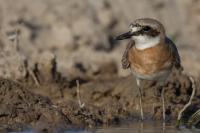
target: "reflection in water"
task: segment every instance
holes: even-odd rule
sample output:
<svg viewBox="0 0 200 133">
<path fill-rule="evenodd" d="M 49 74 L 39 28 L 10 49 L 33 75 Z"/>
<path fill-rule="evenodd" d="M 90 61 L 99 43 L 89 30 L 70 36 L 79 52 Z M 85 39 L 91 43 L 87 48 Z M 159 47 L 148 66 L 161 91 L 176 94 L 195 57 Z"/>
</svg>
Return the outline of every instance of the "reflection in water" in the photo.
<svg viewBox="0 0 200 133">
<path fill-rule="evenodd" d="M 175 124 L 163 123 L 157 123 L 153 122 L 149 123 L 141 123 L 137 122 L 139 123 L 128 124 L 130 125 L 125 125 L 118 127 L 112 127 L 96 129 L 95 132 L 89 132 L 92 133 L 200 133 L 200 130 L 196 129 L 184 129 L 186 128 L 181 129 L 177 129 L 175 128 Z M 69 131 L 68 133 L 70 133 Z"/>
<path fill-rule="evenodd" d="M 140 124 L 140 133 L 143 133 L 144 125 L 144 123 L 142 121 Z"/>
<path fill-rule="evenodd" d="M 66 130 L 59 133 L 200 133 L 200 130 L 196 129 L 184 129 L 186 128 L 181 129 L 177 129 L 176 130 L 175 125 L 167 123 L 149 122 L 141 123 L 143 122 L 137 122 L 139 123 L 126 124 L 118 126 L 112 127 L 105 127 L 93 129 L 87 130 L 80 129 L 82 130 L 76 129 Z M 17 132 L 18 133 L 35 133 L 32 131 L 28 131 L 26 132 Z M 16 132 L 12 132 L 12 133 L 16 133 Z"/>
<path fill-rule="evenodd" d="M 165 133 L 165 124 L 167 123 L 163 123 L 162 126 L 162 133 Z"/>
</svg>

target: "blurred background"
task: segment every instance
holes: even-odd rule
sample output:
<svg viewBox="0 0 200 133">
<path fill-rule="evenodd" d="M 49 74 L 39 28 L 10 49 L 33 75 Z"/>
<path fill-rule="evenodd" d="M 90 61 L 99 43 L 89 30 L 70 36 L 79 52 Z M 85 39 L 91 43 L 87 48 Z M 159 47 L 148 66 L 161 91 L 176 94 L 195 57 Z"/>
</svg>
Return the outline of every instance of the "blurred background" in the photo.
<svg viewBox="0 0 200 133">
<path fill-rule="evenodd" d="M 127 30 L 130 23 L 136 19 L 144 17 L 149 17 L 157 19 L 162 22 L 166 29 L 167 34 L 177 45 L 185 71 L 185 72 L 197 77 L 200 73 L 200 37 L 200 0 L 129 0 L 16 0 L 0 0 L 0 29 L 1 33 L 0 40 L 0 76 L 12 78 L 16 79 L 24 76 L 24 60 L 31 69 L 36 65 L 41 64 L 48 67 L 48 63 L 53 59 L 56 59 L 58 71 L 67 76 L 73 76 L 80 75 L 81 72 L 85 71 L 90 74 L 94 74 L 99 71 L 100 68 L 106 64 L 110 67 L 115 68 L 119 76 L 125 76 L 129 74 L 129 71 L 122 70 L 121 65 L 121 58 L 128 41 L 113 42 L 112 37 L 117 35 Z M 16 37 L 15 33 L 16 29 L 19 33 L 17 46 L 12 39 Z"/>
</svg>

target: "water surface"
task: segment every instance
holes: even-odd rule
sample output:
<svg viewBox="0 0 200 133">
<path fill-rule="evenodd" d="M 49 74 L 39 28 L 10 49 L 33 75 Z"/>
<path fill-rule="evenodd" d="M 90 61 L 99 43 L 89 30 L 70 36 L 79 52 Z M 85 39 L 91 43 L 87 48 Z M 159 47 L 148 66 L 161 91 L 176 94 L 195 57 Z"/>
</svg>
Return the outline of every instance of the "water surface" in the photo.
<svg viewBox="0 0 200 133">
<path fill-rule="evenodd" d="M 93 129 L 70 129 L 59 132 L 60 133 L 200 133 L 200 129 L 194 129 L 196 128 L 189 129 L 181 127 L 180 129 L 175 128 L 174 124 L 172 123 L 163 125 L 162 123 L 141 123 L 137 122 L 139 123 L 135 123 L 123 125 L 110 127 L 104 127 Z M 13 133 L 34 133 L 33 129 L 28 131 L 20 132 L 10 132 Z"/>
</svg>

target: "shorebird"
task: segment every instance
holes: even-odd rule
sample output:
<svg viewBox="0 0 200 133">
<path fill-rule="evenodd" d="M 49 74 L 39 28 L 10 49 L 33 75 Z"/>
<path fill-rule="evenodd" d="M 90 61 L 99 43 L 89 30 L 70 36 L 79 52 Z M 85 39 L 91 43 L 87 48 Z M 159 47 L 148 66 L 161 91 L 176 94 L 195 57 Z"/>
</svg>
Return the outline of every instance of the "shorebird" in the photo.
<svg viewBox="0 0 200 133">
<path fill-rule="evenodd" d="M 122 58 L 122 65 L 123 69 L 130 69 L 132 73 L 135 77 L 139 92 L 139 101 L 140 108 L 141 120 L 144 120 L 142 100 L 143 90 L 141 83 L 142 79 L 143 80 L 155 81 L 159 83 L 162 88 L 161 94 L 163 115 L 163 121 L 165 121 L 165 109 L 164 92 L 164 88 L 163 86 L 170 73 L 171 73 L 173 68 L 178 69 L 182 68 L 179 54 L 177 49 L 175 45 L 166 35 L 164 26 L 158 21 L 154 19 L 150 18 L 142 18 L 136 20 L 130 24 L 129 31 L 120 35 L 115 38 L 116 40 L 131 39 L 127 46 Z"/>
</svg>

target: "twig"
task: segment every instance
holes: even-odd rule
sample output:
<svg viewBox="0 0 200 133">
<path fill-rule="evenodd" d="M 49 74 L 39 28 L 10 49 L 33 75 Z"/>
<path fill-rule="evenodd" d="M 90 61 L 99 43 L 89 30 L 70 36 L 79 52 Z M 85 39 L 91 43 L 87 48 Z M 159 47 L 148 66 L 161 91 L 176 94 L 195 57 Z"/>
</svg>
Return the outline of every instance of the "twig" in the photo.
<svg viewBox="0 0 200 133">
<path fill-rule="evenodd" d="M 19 52 L 19 29 L 18 28 L 14 28 L 16 29 L 12 32 L 8 32 L 7 35 L 8 39 L 12 42 L 16 51 Z"/>
<path fill-rule="evenodd" d="M 77 89 L 76 87 L 77 97 L 78 103 L 80 108 L 82 108 L 86 105 L 85 104 L 81 102 L 80 97 L 80 89 L 79 80 L 76 80 Z"/>
<path fill-rule="evenodd" d="M 30 74 L 34 81 L 37 86 L 40 86 L 40 84 L 34 72 L 33 73 L 33 69 L 32 71 L 27 65 L 28 68 L 27 69 L 29 74 Z"/>
<path fill-rule="evenodd" d="M 15 48 L 17 52 L 21 52 L 19 50 L 19 29 L 17 29 L 19 28 L 15 29 L 15 33 L 14 42 Z M 38 80 L 35 74 L 29 67 L 30 66 L 27 66 L 27 70 L 29 74 L 30 74 L 34 81 L 37 86 L 39 86 L 40 85 Z"/>
<path fill-rule="evenodd" d="M 15 47 L 16 51 L 19 51 L 19 29 L 15 29 L 15 32 L 16 36 L 14 40 Z"/>
<path fill-rule="evenodd" d="M 182 115 L 182 114 L 191 104 L 191 103 L 196 91 L 196 88 L 194 80 L 191 76 L 189 78 L 192 83 L 192 88 L 193 90 L 190 98 L 188 103 L 182 108 L 184 109 L 181 109 L 178 115 L 177 122 L 177 126 L 176 124 L 177 128 L 179 128 L 180 122 Z"/>
</svg>

